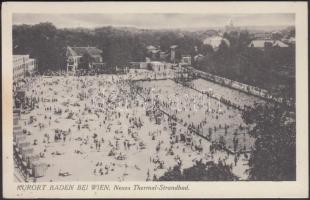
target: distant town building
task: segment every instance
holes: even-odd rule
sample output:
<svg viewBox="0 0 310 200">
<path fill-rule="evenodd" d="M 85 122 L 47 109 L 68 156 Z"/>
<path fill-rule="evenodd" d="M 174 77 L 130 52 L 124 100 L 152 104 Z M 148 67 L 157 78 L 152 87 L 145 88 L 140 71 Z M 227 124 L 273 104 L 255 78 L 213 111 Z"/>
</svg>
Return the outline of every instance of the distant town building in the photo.
<svg viewBox="0 0 310 200">
<path fill-rule="evenodd" d="M 146 48 L 148 52 L 153 52 L 151 51 L 156 50 L 158 49 L 154 46 L 152 45 L 147 46 Z"/>
<path fill-rule="evenodd" d="M 13 81 L 16 82 L 24 78 L 27 74 L 32 75 L 37 69 L 37 64 L 35 59 L 31 58 L 29 58 L 29 55 L 13 55 Z"/>
<path fill-rule="evenodd" d="M 171 68 L 172 66 L 172 64 L 170 63 L 161 62 L 157 61 L 151 61 L 153 62 L 148 62 L 147 64 L 149 69 L 150 69 L 157 72 L 164 72 L 166 70 Z"/>
<path fill-rule="evenodd" d="M 156 49 L 157 50 L 152 50 L 151 52 L 151 56 L 152 60 L 158 60 L 160 56 L 160 50 Z"/>
<path fill-rule="evenodd" d="M 219 32 L 215 30 L 210 29 L 210 30 L 205 31 L 204 34 L 208 37 L 216 36 L 219 35 Z"/>
<path fill-rule="evenodd" d="M 191 61 L 192 57 L 189 55 L 183 55 L 181 59 L 181 60 L 180 64 L 185 65 L 191 65 Z"/>
<path fill-rule="evenodd" d="M 158 72 L 163 72 L 164 70 L 172 68 L 172 64 L 170 63 L 163 62 L 159 61 L 153 61 L 149 60 L 146 62 L 129 62 L 129 67 L 132 69 L 145 69 L 152 70 Z"/>
<path fill-rule="evenodd" d="M 103 66 L 102 51 L 99 49 L 95 47 L 69 47 L 68 45 L 66 53 L 67 63 L 67 72 L 72 71 L 70 72 L 75 72 L 78 68 L 80 64 L 81 60 L 82 57 L 86 56 L 90 58 L 89 66 L 87 67 L 92 68 L 95 66 Z"/>
<path fill-rule="evenodd" d="M 267 47 L 278 47 L 285 48 L 289 46 L 284 43 L 278 40 L 254 40 L 247 46 L 249 47 L 263 49 Z"/>
<path fill-rule="evenodd" d="M 230 32 L 239 32 L 240 30 L 240 28 L 239 27 L 235 27 L 232 19 L 229 19 L 229 20 L 226 26 L 225 27 L 225 32 L 229 33 Z"/>
<path fill-rule="evenodd" d="M 148 57 L 146 57 L 145 60 L 145 62 L 151 62 L 151 59 Z"/>
<path fill-rule="evenodd" d="M 248 46 L 248 47 L 257 48 L 263 49 L 263 48 L 267 47 L 271 47 L 273 42 L 272 40 L 266 40 L 260 39 L 262 40 L 255 40 L 251 41 L 251 42 Z"/>
<path fill-rule="evenodd" d="M 174 63 L 176 62 L 176 50 L 178 47 L 178 45 L 173 45 L 171 46 L 170 47 L 170 52 L 171 50 L 170 55 L 170 61 Z"/>
<path fill-rule="evenodd" d="M 26 70 L 26 74 L 28 71 L 29 75 L 33 75 L 37 70 L 37 64 L 36 59 L 30 58 L 29 57 L 28 64 L 27 68 Z"/>
<path fill-rule="evenodd" d="M 288 41 L 290 44 L 294 44 L 295 46 L 295 37 L 290 37 L 288 40 Z"/>
<path fill-rule="evenodd" d="M 151 67 L 153 71 L 159 71 L 157 72 L 161 71 L 164 71 L 164 66 L 166 65 L 162 62 L 154 61 L 149 63 L 148 63 Z"/>
<path fill-rule="evenodd" d="M 204 40 L 203 39 L 203 43 L 204 45 L 208 45 L 212 46 L 212 47 L 214 51 L 217 51 L 222 42 L 223 42 L 228 46 L 230 46 L 230 42 L 228 41 L 229 40 L 220 36 L 215 36 L 213 37 L 209 37 Z"/>
<path fill-rule="evenodd" d="M 270 32 L 256 32 L 258 33 L 254 33 L 254 36 L 253 34 L 254 39 L 259 40 L 271 40 L 272 38 L 272 33 Z"/>
<path fill-rule="evenodd" d="M 161 51 L 159 53 L 159 59 L 162 61 L 168 60 L 167 59 L 169 55 L 168 53 Z"/>
<path fill-rule="evenodd" d="M 289 47 L 289 46 L 281 41 L 277 40 L 273 42 L 273 47 L 279 47 L 284 48 Z"/>
<path fill-rule="evenodd" d="M 284 39 L 283 37 L 281 41 L 287 44 L 291 45 L 295 45 L 295 37 L 289 37 L 291 38 L 284 37 Z"/>
<path fill-rule="evenodd" d="M 156 47 L 152 45 L 150 45 L 146 47 L 148 57 L 150 60 L 157 61 L 160 59 L 160 54 L 161 52 L 160 47 Z"/>
<path fill-rule="evenodd" d="M 28 58 L 29 60 L 29 55 L 13 55 L 13 80 L 14 82 L 24 78 L 25 76 L 25 71 Z"/>
<path fill-rule="evenodd" d="M 147 69 L 147 63 L 145 62 L 129 62 L 129 67 L 132 69 Z"/>
<path fill-rule="evenodd" d="M 283 34 L 281 32 L 277 31 L 273 31 L 271 34 L 271 38 L 274 40 L 281 40 L 283 38 Z"/>
<path fill-rule="evenodd" d="M 194 58 L 194 62 L 198 62 L 202 61 L 202 60 L 205 56 L 201 54 L 197 54 L 199 55 L 195 55 Z"/>
</svg>

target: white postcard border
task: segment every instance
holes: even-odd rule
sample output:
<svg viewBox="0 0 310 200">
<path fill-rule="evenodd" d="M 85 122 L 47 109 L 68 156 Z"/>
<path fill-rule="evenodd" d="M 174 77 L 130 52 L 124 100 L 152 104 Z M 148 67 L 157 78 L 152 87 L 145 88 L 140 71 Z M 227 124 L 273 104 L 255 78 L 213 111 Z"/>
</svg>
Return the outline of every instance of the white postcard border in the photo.
<svg viewBox="0 0 310 200">
<path fill-rule="evenodd" d="M 4 197 L 11 198 L 96 198 L 138 198 L 142 197 L 157 198 L 161 197 L 166 198 L 181 198 L 206 197 L 210 198 L 219 197 L 272 197 L 276 198 L 281 197 L 308 197 L 308 94 L 308 44 L 307 2 L 301 2 L 186 2 L 92 2 L 63 2 L 59 3 L 51 2 L 14 2 L 2 4 L 2 103 L 3 112 L 2 115 L 2 122 L 3 126 L 2 135 L 3 141 L 2 145 L 3 155 L 3 187 Z M 109 190 L 93 191 L 89 189 L 85 191 L 71 190 L 60 191 L 50 190 L 34 190 L 18 191 L 17 186 L 22 184 L 14 182 L 13 173 L 12 144 L 13 123 L 12 110 L 12 13 L 206 13 L 210 14 L 231 13 L 237 14 L 248 13 L 294 13 L 296 22 L 296 113 L 297 119 L 296 127 L 297 169 L 297 180 L 288 182 L 284 181 L 280 182 L 251 182 L 247 181 L 233 182 L 99 182 L 82 182 L 42 183 L 30 183 L 30 185 L 46 185 L 65 184 L 84 185 L 101 184 L 127 186 L 132 186 L 136 184 L 147 186 L 162 185 L 171 186 L 180 185 L 185 186 L 189 185 L 190 190 L 182 190 L 178 191 L 174 190 L 157 191 L 149 190 L 139 191 L 135 190 L 125 191 Z"/>
</svg>

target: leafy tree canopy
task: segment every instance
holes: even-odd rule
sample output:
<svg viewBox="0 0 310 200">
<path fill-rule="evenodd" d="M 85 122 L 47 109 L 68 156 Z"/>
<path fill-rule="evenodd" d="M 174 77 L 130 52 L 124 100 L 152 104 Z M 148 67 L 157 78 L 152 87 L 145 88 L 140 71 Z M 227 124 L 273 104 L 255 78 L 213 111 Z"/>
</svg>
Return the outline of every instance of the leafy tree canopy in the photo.
<svg viewBox="0 0 310 200">
<path fill-rule="evenodd" d="M 204 163 L 201 161 L 196 161 L 195 165 L 189 168 L 184 169 L 182 173 L 180 166 L 176 166 L 166 172 L 165 172 L 163 176 L 159 178 L 159 181 L 231 181 L 238 180 L 238 177 L 233 174 L 230 167 L 222 163 L 221 161 L 217 164 L 211 161 Z"/>
<path fill-rule="evenodd" d="M 254 108 L 246 110 L 243 114 L 243 117 L 246 123 L 254 125 L 254 129 L 249 133 L 256 139 L 254 148 L 249 161 L 249 170 L 250 180 L 277 181 L 288 181 L 296 179 L 296 128 L 294 108 L 282 103 L 280 104 L 276 104 L 258 105 Z"/>
</svg>

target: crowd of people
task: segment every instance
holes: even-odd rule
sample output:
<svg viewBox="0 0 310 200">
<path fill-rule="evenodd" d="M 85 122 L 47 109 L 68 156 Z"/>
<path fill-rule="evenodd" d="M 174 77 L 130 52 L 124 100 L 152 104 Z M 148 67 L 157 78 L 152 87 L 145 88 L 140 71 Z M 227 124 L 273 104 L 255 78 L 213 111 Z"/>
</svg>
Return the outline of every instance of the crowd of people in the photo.
<svg viewBox="0 0 310 200">
<path fill-rule="evenodd" d="M 208 88 L 205 87 L 205 83 L 206 81 L 202 79 L 197 79 L 192 81 L 191 86 L 195 89 L 204 93 L 210 93 L 210 95 L 216 95 L 216 98 L 220 99 L 223 103 L 233 106 L 237 108 L 243 109 L 248 107 L 252 107 L 256 104 L 261 104 L 265 101 L 257 97 L 249 95 L 239 91 L 225 87 L 222 86 L 208 81 Z"/>
<path fill-rule="evenodd" d="M 146 70 L 130 70 L 129 73 L 117 75 L 75 76 L 38 76 L 27 81 L 23 88 L 27 104 L 31 109 L 27 107 L 21 117 L 22 126 L 28 140 L 33 147 L 34 153 L 39 155 L 42 162 L 48 163 L 48 168 L 44 177 L 38 178 L 38 181 L 53 181 L 66 180 L 70 181 L 105 180 L 121 181 L 156 180 L 168 169 L 176 165 L 186 168 L 192 166 L 196 160 L 217 161 L 226 162 L 239 177 L 245 177 L 246 164 L 246 154 L 230 153 L 249 149 L 252 142 L 245 133 L 246 129 L 241 119 L 240 112 L 224 105 L 213 99 L 206 100 L 204 95 L 175 83 L 171 80 L 149 81 L 140 80 L 172 78 L 174 75 L 172 70 L 167 72 L 157 72 Z M 231 150 L 230 152 L 217 148 L 219 143 L 215 141 L 221 141 L 220 144 Z"/>
<path fill-rule="evenodd" d="M 149 97 L 158 104 L 160 108 L 169 114 L 172 118 L 176 118 L 182 124 L 189 129 L 194 131 L 204 136 L 211 141 L 219 141 L 222 135 L 225 140 L 221 139 L 225 144 L 225 149 L 231 152 L 243 152 L 250 151 L 254 142 L 248 133 L 250 128 L 244 124 L 240 111 L 224 104 L 220 101 L 202 93 L 197 92 L 191 89 L 175 83 L 171 80 L 156 82 L 142 82 L 138 83 L 141 93 Z"/>
</svg>

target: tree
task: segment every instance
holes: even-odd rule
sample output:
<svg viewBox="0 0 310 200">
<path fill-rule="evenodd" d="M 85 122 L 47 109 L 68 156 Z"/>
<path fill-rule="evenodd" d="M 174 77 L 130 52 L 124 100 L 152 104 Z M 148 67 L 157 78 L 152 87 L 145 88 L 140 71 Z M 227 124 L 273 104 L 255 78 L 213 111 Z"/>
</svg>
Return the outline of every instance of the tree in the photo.
<svg viewBox="0 0 310 200">
<path fill-rule="evenodd" d="M 215 53 L 214 52 L 213 47 L 211 45 L 207 44 L 206 45 L 202 45 L 201 49 L 201 53 L 204 55 L 207 55 Z"/>
<path fill-rule="evenodd" d="M 288 107 L 288 105 L 283 103 L 275 104 L 259 105 L 252 109 L 248 109 L 243 113 L 243 117 L 246 123 L 255 125 L 254 129 L 249 133 L 256 139 L 254 149 L 249 160 L 249 180 L 272 181 L 291 181 L 296 179 L 296 135 L 296 127 L 293 107 Z"/>
<path fill-rule="evenodd" d="M 159 178 L 159 181 L 233 181 L 238 180 L 238 177 L 234 175 L 231 171 L 230 167 L 222 163 L 221 161 L 217 164 L 211 161 L 204 163 L 200 160 L 201 161 L 196 161 L 195 165 L 189 168 L 184 169 L 182 174 L 182 172 L 180 168 L 180 166 L 176 166 L 172 169 L 171 169 L 166 172 L 165 172 L 163 176 Z"/>
<path fill-rule="evenodd" d="M 179 166 L 174 166 L 173 168 L 164 173 L 164 175 L 157 180 L 161 181 L 181 181 L 183 180 L 183 176 L 182 174 Z"/>
<path fill-rule="evenodd" d="M 56 70 L 60 66 L 60 62 L 59 58 L 61 57 L 61 48 L 57 45 L 59 44 L 56 37 L 57 33 L 57 29 L 53 24 L 49 23 L 42 23 L 31 26 L 13 26 L 13 43 L 14 47 L 13 52 L 15 54 L 30 54 L 31 57 L 38 59 L 38 69 L 41 73 L 50 69 Z"/>
<path fill-rule="evenodd" d="M 250 34 L 246 31 L 240 31 L 239 33 L 235 32 L 226 33 L 222 36 L 229 40 L 230 45 L 228 47 L 225 42 L 220 45 L 218 50 L 214 52 L 210 51 L 209 47 L 203 47 L 201 48 L 206 56 L 195 65 L 198 69 L 217 75 L 251 85 L 270 91 L 275 96 L 279 97 L 294 98 L 295 79 L 294 75 L 295 67 L 295 47 L 291 46 L 284 48 L 271 46 L 263 50 L 256 48 L 249 48 L 248 46 L 251 40 Z"/>
<path fill-rule="evenodd" d="M 283 36 L 280 32 L 276 32 L 272 34 L 272 39 L 275 40 L 281 40 L 279 39 L 283 38 Z"/>
<path fill-rule="evenodd" d="M 279 93 L 279 87 L 283 87 L 280 93 L 284 91 L 286 96 L 294 96 L 294 84 L 295 80 L 294 76 L 295 62 L 295 47 L 291 46 L 286 48 L 268 48 L 263 51 L 255 48 L 248 48 L 248 45 L 251 40 L 250 34 L 246 31 L 224 33 L 223 37 L 229 40 L 229 45 L 222 43 L 217 51 L 213 51 L 211 46 L 202 44 L 201 38 L 205 37 L 204 33 L 193 32 L 177 30 L 151 30 L 128 28 L 103 27 L 94 29 L 76 28 L 57 29 L 52 23 L 42 23 L 34 25 L 13 25 L 13 54 L 30 54 L 30 57 L 37 59 L 39 72 L 44 72 L 49 70 L 53 71 L 66 68 L 66 56 L 65 54 L 67 46 L 94 46 L 102 50 L 103 60 L 111 70 L 117 67 L 127 66 L 128 62 L 137 62 L 144 61 L 147 53 L 145 47 L 149 45 L 160 46 L 160 50 L 169 53 L 171 45 L 178 45 L 176 52 L 176 60 L 180 60 L 182 55 L 191 55 L 193 58 L 199 52 L 195 50 L 195 45 L 204 56 L 203 60 L 200 56 L 197 62 L 193 62 L 194 66 L 201 70 L 251 85 Z M 289 29 L 285 29 L 283 35 L 294 34 L 294 28 L 290 27 Z"/>
<path fill-rule="evenodd" d="M 164 32 L 160 34 L 159 43 L 160 48 L 164 51 L 170 51 L 170 47 L 171 45 L 175 45 L 176 44 L 176 40 L 177 36 L 176 33 L 172 32 L 168 31 L 170 32 Z"/>
</svg>

